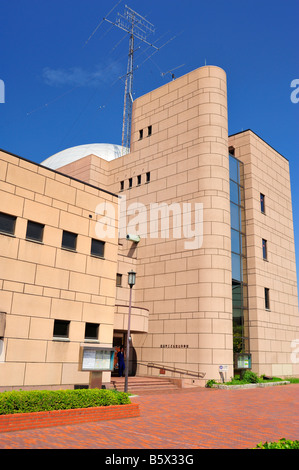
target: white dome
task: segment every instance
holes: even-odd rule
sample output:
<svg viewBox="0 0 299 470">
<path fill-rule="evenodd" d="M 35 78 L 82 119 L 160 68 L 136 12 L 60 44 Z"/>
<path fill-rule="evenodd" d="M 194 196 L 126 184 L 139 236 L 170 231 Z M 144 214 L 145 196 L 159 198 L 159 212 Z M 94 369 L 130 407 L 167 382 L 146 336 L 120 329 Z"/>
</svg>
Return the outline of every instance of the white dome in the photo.
<svg viewBox="0 0 299 470">
<path fill-rule="evenodd" d="M 86 144 L 66 149 L 58 153 L 57 153 L 43 161 L 41 164 L 42 165 L 55 170 L 80 159 L 92 154 L 101 158 L 107 161 L 110 161 L 122 156 L 122 146 L 118 145 L 110 144 Z M 125 150 L 123 153 L 127 153 Z"/>
</svg>

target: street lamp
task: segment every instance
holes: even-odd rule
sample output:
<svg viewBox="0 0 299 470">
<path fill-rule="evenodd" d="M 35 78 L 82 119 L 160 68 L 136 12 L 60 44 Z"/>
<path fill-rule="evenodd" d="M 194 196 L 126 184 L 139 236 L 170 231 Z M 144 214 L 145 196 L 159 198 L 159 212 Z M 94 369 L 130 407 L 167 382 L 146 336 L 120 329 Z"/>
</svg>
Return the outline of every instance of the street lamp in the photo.
<svg viewBox="0 0 299 470">
<path fill-rule="evenodd" d="M 135 284 L 136 278 L 136 274 L 137 273 L 132 270 L 128 273 L 128 283 L 130 287 L 129 306 L 128 324 L 127 341 L 126 361 L 125 374 L 125 388 L 124 390 L 127 394 L 128 390 L 128 372 L 129 366 L 130 336 L 130 332 L 131 312 L 132 290 L 132 288 Z"/>
</svg>

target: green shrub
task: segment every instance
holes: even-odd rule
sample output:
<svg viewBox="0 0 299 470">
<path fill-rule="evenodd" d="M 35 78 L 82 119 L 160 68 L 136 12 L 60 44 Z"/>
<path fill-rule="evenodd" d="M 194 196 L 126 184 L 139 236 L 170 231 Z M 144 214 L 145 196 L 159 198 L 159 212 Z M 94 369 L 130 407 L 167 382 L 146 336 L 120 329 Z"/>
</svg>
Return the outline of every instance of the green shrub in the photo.
<svg viewBox="0 0 299 470">
<path fill-rule="evenodd" d="M 22 413 L 68 409 L 84 408 L 93 407 L 126 404 L 131 403 L 127 393 L 109 390 L 97 389 L 80 389 L 78 390 L 60 390 L 50 391 L 46 390 L 38 391 L 13 391 L 0 393 L 0 415 Z"/>
<path fill-rule="evenodd" d="M 255 373 L 250 370 L 246 370 L 246 371 L 243 376 L 242 379 L 245 383 L 259 383 L 260 381 L 259 377 Z"/>
<path fill-rule="evenodd" d="M 211 380 L 208 380 L 205 386 L 207 388 L 212 388 L 213 385 L 217 383 L 214 379 L 209 379 Z"/>
<path fill-rule="evenodd" d="M 256 449 L 299 449 L 299 441 L 297 440 L 293 441 L 284 439 L 281 439 L 277 442 L 267 442 L 258 444 L 255 448 Z"/>
</svg>

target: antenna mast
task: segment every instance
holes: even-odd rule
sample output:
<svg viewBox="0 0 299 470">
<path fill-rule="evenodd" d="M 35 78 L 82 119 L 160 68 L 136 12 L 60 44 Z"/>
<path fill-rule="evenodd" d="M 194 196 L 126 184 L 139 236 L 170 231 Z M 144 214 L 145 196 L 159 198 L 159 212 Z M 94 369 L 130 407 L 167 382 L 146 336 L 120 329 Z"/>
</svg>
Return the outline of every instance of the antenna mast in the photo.
<svg viewBox="0 0 299 470">
<path fill-rule="evenodd" d="M 130 151 L 131 129 L 133 97 L 133 76 L 134 70 L 133 66 L 134 62 L 134 55 L 135 37 L 144 43 L 158 50 L 158 48 L 147 41 L 147 34 L 154 34 L 155 30 L 154 26 L 144 18 L 126 5 L 125 10 L 123 15 L 118 13 L 117 18 L 115 23 L 105 18 L 103 19 L 125 31 L 130 35 L 129 44 L 129 49 L 127 70 L 125 85 L 123 119 L 122 136 L 122 154 L 126 154 Z"/>
</svg>

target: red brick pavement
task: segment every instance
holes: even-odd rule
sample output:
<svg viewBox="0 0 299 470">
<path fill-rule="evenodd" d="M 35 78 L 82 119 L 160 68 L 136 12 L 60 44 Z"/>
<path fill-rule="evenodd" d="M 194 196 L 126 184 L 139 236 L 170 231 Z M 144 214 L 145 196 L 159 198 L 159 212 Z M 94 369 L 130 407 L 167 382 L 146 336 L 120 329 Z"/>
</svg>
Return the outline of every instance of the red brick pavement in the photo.
<svg viewBox="0 0 299 470">
<path fill-rule="evenodd" d="M 237 390 L 220 390 L 200 388 L 169 392 L 157 392 L 132 398 L 132 402 L 140 404 L 141 417 L 113 421 L 88 423 L 80 425 L 68 425 L 42 429 L 4 433 L 0 434 L 0 449 L 199 449 L 246 449 L 254 447 L 259 442 L 274 441 L 284 438 L 294 440 L 299 440 L 299 383 L 282 386 Z"/>
</svg>

